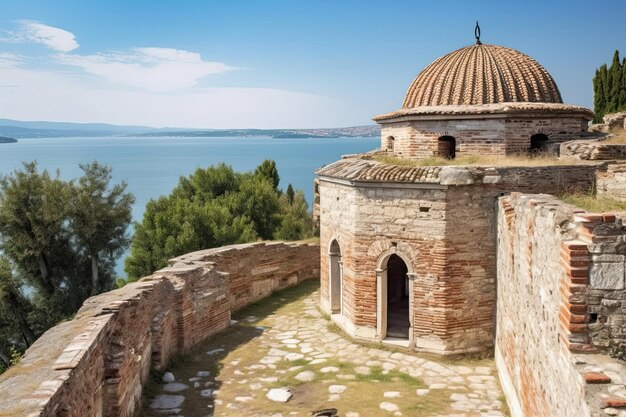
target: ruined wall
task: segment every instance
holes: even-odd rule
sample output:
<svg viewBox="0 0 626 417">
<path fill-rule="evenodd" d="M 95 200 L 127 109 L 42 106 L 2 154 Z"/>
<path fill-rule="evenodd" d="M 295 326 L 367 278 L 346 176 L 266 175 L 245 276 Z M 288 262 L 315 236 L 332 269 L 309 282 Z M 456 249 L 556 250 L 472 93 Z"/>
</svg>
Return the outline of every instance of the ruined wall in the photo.
<svg viewBox="0 0 626 417">
<path fill-rule="evenodd" d="M 622 201 L 626 201 L 626 163 L 612 163 L 607 165 L 606 170 L 598 170 L 596 177 L 596 192 L 599 197 L 608 197 Z"/>
<path fill-rule="evenodd" d="M 276 242 L 236 245 L 192 253 L 171 260 L 169 266 L 152 275 L 113 291 L 88 299 L 73 320 L 59 324 L 48 331 L 33 344 L 19 363 L 0 377 L 0 416 L 56 417 L 133 416 L 140 406 L 142 390 L 150 369 L 162 369 L 174 354 L 181 353 L 229 325 L 231 312 L 281 289 L 319 275 L 319 247 L 315 245 Z"/>
<path fill-rule="evenodd" d="M 575 158 L 583 160 L 621 160 L 626 159 L 626 145 L 622 144 L 616 144 L 606 143 L 603 141 L 594 141 L 585 140 L 581 141 L 571 141 L 565 142 L 560 145 L 560 155 L 562 156 Z"/>
<path fill-rule="evenodd" d="M 584 358 L 588 352 L 607 352 L 610 346 L 625 346 L 626 294 L 624 287 L 624 256 L 626 252 L 626 231 L 620 218 L 610 213 L 591 214 L 546 195 L 523 195 L 515 193 L 498 200 L 498 255 L 496 361 L 502 384 L 514 417 L 560 417 L 597 415 L 617 391 L 605 385 L 597 385 L 590 389 L 588 384 L 598 381 L 597 375 L 589 375 L 596 367 L 583 366 L 586 362 L 599 363 L 595 355 L 591 360 Z M 611 369 L 620 369 L 608 365 L 610 357 L 602 361 Z M 625 402 L 626 398 L 619 397 L 615 403 Z"/>
<path fill-rule="evenodd" d="M 557 147 L 560 143 L 580 137 L 581 132 L 587 130 L 585 119 L 581 118 L 564 116 L 549 118 L 545 117 L 527 118 L 516 117 L 492 118 L 468 117 L 464 119 L 423 120 L 386 123 L 381 125 L 381 150 L 388 150 L 388 137 L 393 137 L 393 152 L 396 156 L 418 159 L 433 157 L 437 155 L 438 145 L 438 138 L 442 136 L 453 136 L 456 140 L 456 156 L 475 155 L 507 155 L 527 152 L 530 147 L 530 139 L 532 135 L 541 133 L 548 136 L 548 146 Z"/>
</svg>

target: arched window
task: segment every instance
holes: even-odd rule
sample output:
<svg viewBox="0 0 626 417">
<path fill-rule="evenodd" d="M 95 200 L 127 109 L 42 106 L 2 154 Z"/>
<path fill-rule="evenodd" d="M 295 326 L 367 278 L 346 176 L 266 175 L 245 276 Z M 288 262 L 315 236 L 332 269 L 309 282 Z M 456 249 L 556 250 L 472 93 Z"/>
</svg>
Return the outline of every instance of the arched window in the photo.
<svg viewBox="0 0 626 417">
<path fill-rule="evenodd" d="M 393 152 L 395 139 L 393 136 L 389 136 L 386 138 L 385 149 L 385 150 L 389 152 Z"/>
<path fill-rule="evenodd" d="M 531 136 L 530 141 L 530 153 L 540 153 L 546 150 L 546 147 L 548 143 L 548 136 L 544 134 L 540 133 Z"/>
<path fill-rule="evenodd" d="M 451 136 L 442 136 L 438 138 L 437 156 L 448 159 L 454 159 L 456 155 L 456 139 Z"/>
</svg>

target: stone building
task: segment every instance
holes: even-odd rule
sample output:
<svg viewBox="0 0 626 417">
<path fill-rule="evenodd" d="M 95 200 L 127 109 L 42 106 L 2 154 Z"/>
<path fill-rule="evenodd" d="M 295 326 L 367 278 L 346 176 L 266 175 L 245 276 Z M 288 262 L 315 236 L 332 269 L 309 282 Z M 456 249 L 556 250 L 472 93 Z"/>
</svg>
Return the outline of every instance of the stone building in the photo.
<svg viewBox="0 0 626 417">
<path fill-rule="evenodd" d="M 401 110 L 373 117 L 382 127 L 381 148 L 399 157 L 417 159 L 439 156 L 449 158 L 476 154 L 507 155 L 545 148 L 557 150 L 559 143 L 580 137 L 581 133 L 587 132 L 588 124 L 594 115 L 591 111 L 579 106 L 563 104 L 559 90 L 553 78 L 540 64 L 527 55 L 506 47 L 483 44 L 479 41 L 474 45 L 463 47 L 436 60 L 424 69 L 409 86 Z"/>
<path fill-rule="evenodd" d="M 556 82 L 541 65 L 526 55 L 508 48 L 482 44 L 478 38 L 476 44 L 459 49 L 436 60 L 420 73 L 407 91 L 402 109 L 373 118 L 382 126 L 381 152 L 388 158 L 376 158 L 371 154 L 348 156 L 317 171 L 315 214 L 320 217 L 322 307 L 346 332 L 358 338 L 388 342 L 418 350 L 442 354 L 453 354 L 492 349 L 494 338 L 496 291 L 496 249 L 495 206 L 496 198 L 511 191 L 557 193 L 565 188 L 587 190 L 595 181 L 596 164 L 570 166 L 557 164 L 538 167 L 489 167 L 427 166 L 388 163 L 389 157 L 419 159 L 437 156 L 452 158 L 464 155 L 508 155 L 542 149 L 558 151 L 559 143 L 580 139 L 594 113 L 582 107 L 563 104 Z"/>
</svg>

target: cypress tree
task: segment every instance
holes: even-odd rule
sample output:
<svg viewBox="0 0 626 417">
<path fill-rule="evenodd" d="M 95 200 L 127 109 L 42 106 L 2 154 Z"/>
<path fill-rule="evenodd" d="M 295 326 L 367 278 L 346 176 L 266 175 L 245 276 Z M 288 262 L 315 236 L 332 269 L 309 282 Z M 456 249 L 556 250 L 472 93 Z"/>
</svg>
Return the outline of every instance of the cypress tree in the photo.
<svg viewBox="0 0 626 417">
<path fill-rule="evenodd" d="M 608 73 L 607 85 L 608 89 L 607 112 L 615 112 L 619 110 L 619 97 L 621 86 L 622 69 L 618 51 L 616 50 L 614 53 L 613 59 L 610 67 Z"/>
<path fill-rule="evenodd" d="M 596 74 L 593 80 L 594 92 L 594 110 L 595 114 L 594 123 L 601 123 L 606 110 L 606 78 L 607 72 L 606 65 L 602 65 L 597 71 L 596 69 Z"/>
</svg>

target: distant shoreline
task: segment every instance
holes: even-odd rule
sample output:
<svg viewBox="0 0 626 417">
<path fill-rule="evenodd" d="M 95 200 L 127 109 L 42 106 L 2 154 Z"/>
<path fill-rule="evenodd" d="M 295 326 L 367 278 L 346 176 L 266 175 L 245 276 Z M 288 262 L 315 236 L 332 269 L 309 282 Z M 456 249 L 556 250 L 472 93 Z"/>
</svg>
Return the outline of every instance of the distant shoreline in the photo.
<svg viewBox="0 0 626 417">
<path fill-rule="evenodd" d="M 17 139 L 10 137 L 0 136 L 0 144 L 5 143 L 16 143 L 18 142 Z"/>
<path fill-rule="evenodd" d="M 14 138 L 58 138 L 81 137 L 225 137 L 267 137 L 279 139 L 349 138 L 364 137 L 379 137 L 381 128 L 377 125 L 358 126 L 338 128 L 290 129 L 194 129 L 172 128 L 154 128 L 131 126 L 101 125 L 103 124 L 90 125 L 71 123 L 43 122 L 22 122 L 0 119 L 0 137 L 4 136 Z"/>
</svg>

